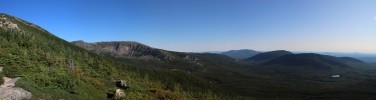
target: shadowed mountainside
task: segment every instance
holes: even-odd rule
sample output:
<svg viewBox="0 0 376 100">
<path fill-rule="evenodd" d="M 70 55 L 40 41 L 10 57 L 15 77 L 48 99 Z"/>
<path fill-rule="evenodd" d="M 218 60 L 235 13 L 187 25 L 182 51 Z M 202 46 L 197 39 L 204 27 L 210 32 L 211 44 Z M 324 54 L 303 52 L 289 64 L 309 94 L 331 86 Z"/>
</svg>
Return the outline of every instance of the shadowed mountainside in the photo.
<svg viewBox="0 0 376 100">
<path fill-rule="evenodd" d="M 253 62 L 257 63 L 261 63 L 266 62 L 271 60 L 282 56 L 288 54 L 292 54 L 294 53 L 284 50 L 275 50 L 277 51 L 273 51 L 261 53 L 249 58 L 245 59 L 245 61 Z"/>
<path fill-rule="evenodd" d="M 353 58 L 347 57 L 336 57 L 324 55 L 317 54 L 311 53 L 304 53 L 302 54 L 287 54 L 280 57 L 276 58 L 264 63 L 266 65 L 274 65 L 293 66 L 305 66 L 312 67 L 316 69 L 326 69 L 328 70 L 336 68 L 336 67 L 347 68 L 352 66 L 352 64 L 359 64 L 357 65 L 365 64 L 365 63 L 359 60 Z"/>
<path fill-rule="evenodd" d="M 253 50 L 246 49 L 243 49 L 239 50 L 232 50 L 225 52 L 219 54 L 226 55 L 235 59 L 241 60 L 244 59 L 249 58 L 260 53 L 260 52 Z"/>
</svg>

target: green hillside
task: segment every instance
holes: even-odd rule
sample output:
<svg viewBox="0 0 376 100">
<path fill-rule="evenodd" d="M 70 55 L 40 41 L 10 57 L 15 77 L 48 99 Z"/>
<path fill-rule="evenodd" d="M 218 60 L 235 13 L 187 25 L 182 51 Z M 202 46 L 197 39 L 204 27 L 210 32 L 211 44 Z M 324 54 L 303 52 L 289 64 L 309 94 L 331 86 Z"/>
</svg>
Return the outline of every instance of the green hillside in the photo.
<svg viewBox="0 0 376 100">
<path fill-rule="evenodd" d="M 132 49 L 124 50 L 124 52 L 151 51 L 157 50 L 160 52 L 164 52 L 174 59 L 157 59 L 160 53 L 150 54 L 149 52 L 143 53 L 149 57 L 130 56 L 130 55 L 111 56 L 118 51 L 104 52 L 98 53 L 113 60 L 130 66 L 141 67 L 147 69 L 156 69 L 170 71 L 177 71 L 186 72 L 206 80 L 210 82 L 210 83 L 223 89 L 223 92 L 231 95 L 242 96 L 242 99 L 254 99 L 258 100 L 263 99 L 269 100 L 280 99 L 287 100 L 296 99 L 294 100 L 309 99 L 339 99 L 358 98 L 369 99 L 376 98 L 373 94 L 376 93 L 375 89 L 372 84 L 376 79 L 374 72 L 375 68 L 370 67 L 359 60 L 347 57 L 334 57 L 322 55 L 310 54 L 291 54 L 291 52 L 285 51 L 278 51 L 262 53 L 256 58 L 264 59 L 262 61 L 270 61 L 270 64 L 266 64 L 250 63 L 236 60 L 227 56 L 218 54 L 200 53 L 189 53 L 166 51 L 161 49 L 157 49 L 150 47 L 146 47 L 149 49 Z M 102 45 L 104 47 L 115 48 L 120 46 L 112 45 L 120 42 L 101 43 L 102 44 L 111 44 L 106 46 Z M 318 70 L 314 67 L 329 67 L 333 67 L 333 69 L 322 69 Z M 124 45 L 120 48 L 133 48 L 131 45 Z M 340 75 L 340 78 L 332 78 L 333 75 Z M 134 42 L 129 43 L 125 42 L 121 42 L 123 44 L 134 44 Z M 90 50 L 94 52 L 99 50 Z M 293 55 L 292 57 L 286 55 Z"/>
<path fill-rule="evenodd" d="M 122 89 L 125 93 L 125 99 L 135 100 L 136 99 L 179 99 L 188 98 L 217 99 L 224 95 L 219 94 L 219 90 L 212 86 L 206 81 L 187 74 L 186 72 L 172 71 L 165 71 L 149 69 L 142 69 L 123 65 L 106 58 L 104 58 L 72 44 L 53 35 L 47 31 L 35 25 L 9 15 L 4 14 L 0 14 L 2 22 L 12 23 L 15 27 L 3 24 L 0 29 L 0 66 L 4 68 L 1 76 L 14 77 L 22 77 L 16 84 L 17 87 L 21 87 L 31 92 L 34 99 L 61 99 L 72 100 L 76 99 L 83 100 L 103 100 L 113 95 L 116 89 Z M 114 80 L 125 80 L 129 87 L 125 88 L 116 87 Z"/>
</svg>

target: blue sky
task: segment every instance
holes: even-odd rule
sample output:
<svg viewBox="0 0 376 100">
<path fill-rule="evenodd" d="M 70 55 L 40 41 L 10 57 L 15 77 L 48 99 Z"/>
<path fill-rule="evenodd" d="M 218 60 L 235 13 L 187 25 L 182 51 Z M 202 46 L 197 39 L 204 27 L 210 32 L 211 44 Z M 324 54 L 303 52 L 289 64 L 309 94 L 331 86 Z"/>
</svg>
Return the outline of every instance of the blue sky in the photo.
<svg viewBox="0 0 376 100">
<path fill-rule="evenodd" d="M 43 27 L 55 35 L 68 41 L 81 40 L 89 42 L 108 41 L 137 41 L 153 47 L 176 51 L 196 52 L 199 51 L 218 51 L 234 49 L 251 49 L 263 51 L 284 49 L 294 51 L 304 51 L 347 52 L 355 52 L 376 53 L 376 0 L 0 0 L 0 12 L 10 14 L 21 18 Z"/>
</svg>

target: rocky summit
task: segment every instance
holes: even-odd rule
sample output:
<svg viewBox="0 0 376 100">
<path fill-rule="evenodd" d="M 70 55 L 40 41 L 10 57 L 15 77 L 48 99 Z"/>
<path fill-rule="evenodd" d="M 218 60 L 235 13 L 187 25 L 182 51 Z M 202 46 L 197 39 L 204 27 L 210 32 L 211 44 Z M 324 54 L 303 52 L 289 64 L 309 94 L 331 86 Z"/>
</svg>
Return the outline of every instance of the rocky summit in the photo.
<svg viewBox="0 0 376 100">
<path fill-rule="evenodd" d="M 90 51 L 94 52 L 98 54 L 108 54 L 112 56 L 121 57 L 135 57 L 150 58 L 154 58 L 162 60 L 173 60 L 174 58 L 171 54 L 166 51 L 150 47 L 146 45 L 136 42 L 130 41 L 102 42 L 91 43 L 87 43 L 83 41 L 73 41 L 72 43 L 78 46 L 86 49 Z"/>
</svg>

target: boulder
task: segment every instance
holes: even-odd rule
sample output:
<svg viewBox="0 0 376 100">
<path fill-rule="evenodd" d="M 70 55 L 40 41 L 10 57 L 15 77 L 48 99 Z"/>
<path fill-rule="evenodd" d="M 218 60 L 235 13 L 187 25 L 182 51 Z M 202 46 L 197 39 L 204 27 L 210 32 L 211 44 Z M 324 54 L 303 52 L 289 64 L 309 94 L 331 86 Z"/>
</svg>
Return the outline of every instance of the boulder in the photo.
<svg viewBox="0 0 376 100">
<path fill-rule="evenodd" d="M 119 89 L 117 89 L 114 96 L 115 99 L 124 99 L 125 98 L 125 94 L 123 90 Z"/>
<path fill-rule="evenodd" d="M 124 80 L 115 80 L 115 82 L 116 86 L 120 88 L 127 89 L 128 87 L 127 82 Z"/>
<path fill-rule="evenodd" d="M 18 100 L 31 99 L 32 95 L 31 93 L 21 88 L 14 88 L 16 87 L 9 88 L 11 87 L 8 87 L 0 89 L 0 100 Z"/>
<path fill-rule="evenodd" d="M 0 100 L 18 100 L 31 99 L 32 95 L 31 93 L 26 90 L 22 89 L 23 88 L 14 87 L 16 82 L 17 81 L 21 78 L 18 77 L 18 78 L 11 79 L 13 78 L 3 77 L 4 82 L 0 87 Z"/>
</svg>

